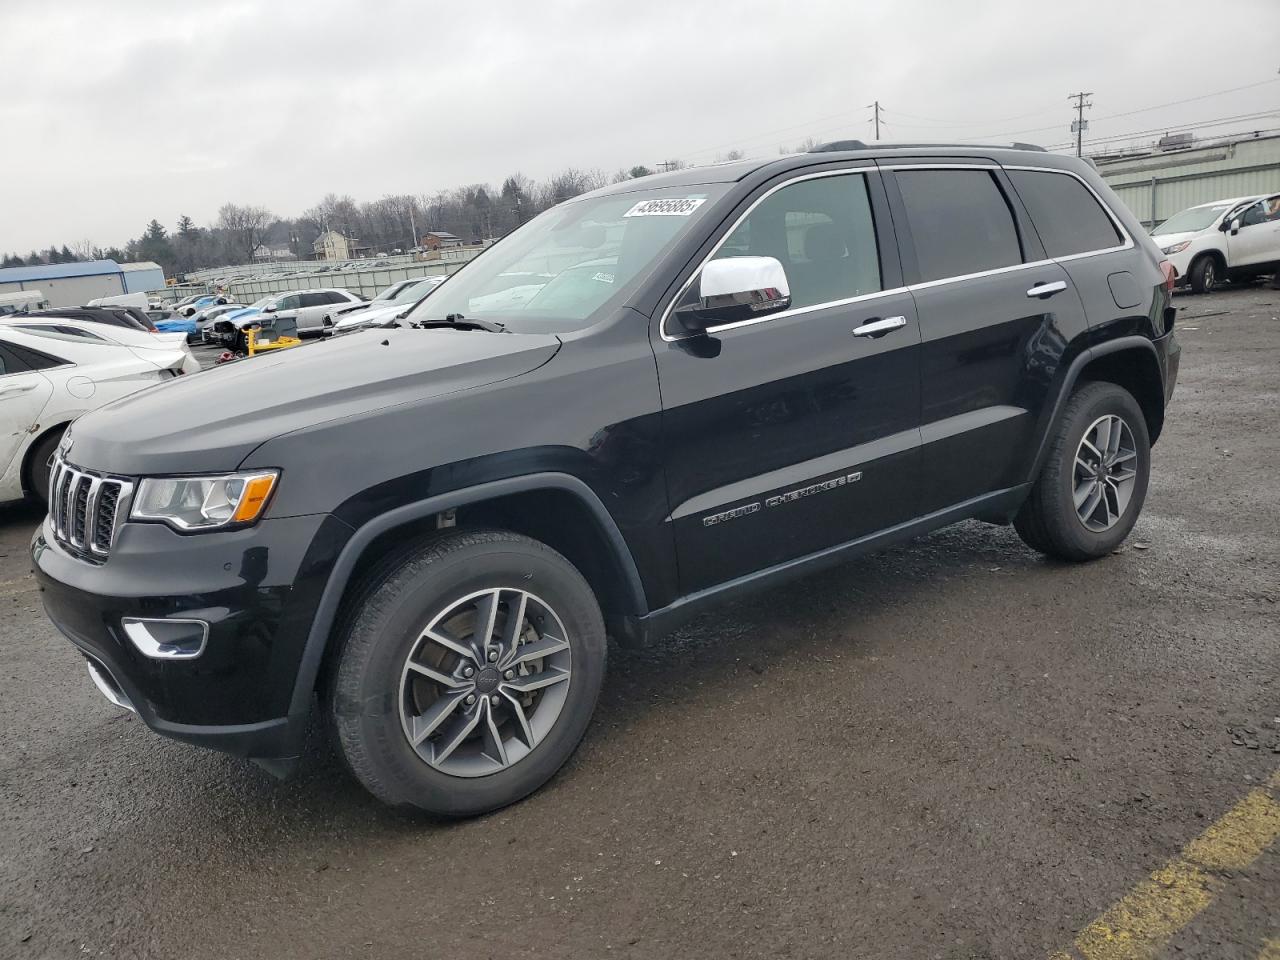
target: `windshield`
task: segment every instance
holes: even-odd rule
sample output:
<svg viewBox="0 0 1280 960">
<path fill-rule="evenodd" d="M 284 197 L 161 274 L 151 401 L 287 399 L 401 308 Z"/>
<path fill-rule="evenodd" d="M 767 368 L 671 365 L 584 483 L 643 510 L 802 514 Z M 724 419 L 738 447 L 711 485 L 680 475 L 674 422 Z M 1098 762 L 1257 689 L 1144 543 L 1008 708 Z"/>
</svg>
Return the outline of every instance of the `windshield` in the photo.
<svg viewBox="0 0 1280 960">
<path fill-rule="evenodd" d="M 376 303 L 386 301 L 392 301 L 405 289 L 403 281 L 392 285 L 382 291 L 374 297 L 372 302 Z"/>
<path fill-rule="evenodd" d="M 1229 202 L 1206 207 L 1197 207 L 1184 210 L 1170 218 L 1158 226 L 1152 231 L 1153 235 L 1163 235 L 1187 232 L 1196 232 L 1206 229 L 1212 225 L 1222 213 L 1232 206 Z"/>
<path fill-rule="evenodd" d="M 427 295 L 407 318 L 413 322 L 442 319 L 455 314 L 468 318 L 494 320 L 517 332 L 559 333 L 571 331 L 592 323 L 601 308 L 624 297 L 659 256 L 681 235 L 689 230 L 729 187 L 724 184 L 698 184 L 602 196 L 572 201 L 553 207 L 514 232 Z"/>
<path fill-rule="evenodd" d="M 390 300 L 390 305 L 407 305 L 417 303 L 438 284 L 440 278 L 433 277 L 414 281 L 405 286 L 395 297 Z"/>
</svg>

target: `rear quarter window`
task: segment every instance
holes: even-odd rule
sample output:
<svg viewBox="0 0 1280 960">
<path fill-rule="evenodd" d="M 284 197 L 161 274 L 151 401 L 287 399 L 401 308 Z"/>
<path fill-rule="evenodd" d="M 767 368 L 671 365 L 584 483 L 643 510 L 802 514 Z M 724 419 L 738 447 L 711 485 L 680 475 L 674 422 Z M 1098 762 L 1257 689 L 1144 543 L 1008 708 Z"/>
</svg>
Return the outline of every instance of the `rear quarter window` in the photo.
<svg viewBox="0 0 1280 960">
<path fill-rule="evenodd" d="M 1049 257 L 1056 258 L 1112 248 L 1122 244 L 1123 240 L 1113 221 L 1090 190 L 1074 176 L 1064 173 L 1009 169 L 1007 174 L 1028 212 Z"/>
</svg>

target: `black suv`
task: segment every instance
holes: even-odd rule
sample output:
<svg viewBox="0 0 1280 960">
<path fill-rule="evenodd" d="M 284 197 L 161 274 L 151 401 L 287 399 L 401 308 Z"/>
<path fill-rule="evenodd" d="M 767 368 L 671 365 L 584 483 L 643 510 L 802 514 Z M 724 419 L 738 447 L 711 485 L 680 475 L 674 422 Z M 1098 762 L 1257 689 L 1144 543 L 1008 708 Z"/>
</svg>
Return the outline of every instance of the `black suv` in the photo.
<svg viewBox="0 0 1280 960">
<path fill-rule="evenodd" d="M 1140 225 L 1085 162 L 1029 148 L 867 147 L 852 142 L 798 156 L 726 164 L 627 181 L 563 203 L 514 231 L 430 294 L 393 329 L 363 331 L 173 381 L 87 414 L 70 429 L 53 464 L 50 514 L 32 541 L 33 560 L 49 617 L 84 654 L 101 692 L 168 736 L 246 756 L 283 776 L 295 766 L 316 705 L 355 777 L 383 801 L 447 815 L 474 814 L 518 800 L 551 778 L 585 734 L 605 673 L 606 636 L 639 643 L 713 603 L 970 517 L 1014 526 L 1031 547 L 1067 561 L 1105 557 L 1132 529 L 1147 492 L 1150 458 L 1177 375 L 1170 269 Z M 193 412 L 219 409 L 212 427 Z"/>
</svg>

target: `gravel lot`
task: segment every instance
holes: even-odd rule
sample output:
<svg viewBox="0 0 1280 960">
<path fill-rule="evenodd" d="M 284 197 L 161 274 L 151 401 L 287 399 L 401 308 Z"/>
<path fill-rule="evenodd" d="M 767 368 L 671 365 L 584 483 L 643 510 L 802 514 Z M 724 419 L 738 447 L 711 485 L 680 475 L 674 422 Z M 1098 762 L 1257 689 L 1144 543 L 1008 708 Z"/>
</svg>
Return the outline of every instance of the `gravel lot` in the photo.
<svg viewBox="0 0 1280 960">
<path fill-rule="evenodd" d="M 1011 530 L 969 523 L 710 614 L 648 651 L 615 650 L 599 713 L 580 752 L 548 787 L 518 807 L 450 826 L 391 813 L 366 797 L 320 743 L 297 779 L 282 785 L 241 761 L 163 740 L 97 694 L 78 655 L 44 620 L 25 549 L 40 511 L 20 504 L 0 511 L 0 957 L 313 958 L 378 957 L 754 957 L 1031 958 L 1070 948 L 1078 932 L 1275 773 L 1280 757 L 1280 293 L 1260 287 L 1178 299 L 1183 365 L 1144 515 L 1128 544 L 1109 559 L 1081 567 L 1050 563 L 1025 548 Z M 1272 843 L 1246 868 L 1215 873 L 1215 894 L 1159 955 L 1254 960 L 1280 931 L 1280 853 Z"/>
</svg>

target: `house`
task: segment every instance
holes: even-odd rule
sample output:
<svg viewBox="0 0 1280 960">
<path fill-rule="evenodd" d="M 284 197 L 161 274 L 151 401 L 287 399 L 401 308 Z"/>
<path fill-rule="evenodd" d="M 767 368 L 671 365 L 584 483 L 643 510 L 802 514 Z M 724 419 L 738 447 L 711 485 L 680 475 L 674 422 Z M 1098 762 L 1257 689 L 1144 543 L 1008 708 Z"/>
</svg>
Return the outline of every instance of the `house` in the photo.
<svg viewBox="0 0 1280 960">
<path fill-rule="evenodd" d="M 337 231 L 329 230 L 323 233 L 314 241 L 313 246 L 316 259 L 335 261 L 352 259 L 367 256 L 371 249 L 369 245 L 360 243 L 357 239 L 346 237 Z"/>
<path fill-rule="evenodd" d="M 462 239 L 453 234 L 446 232 L 428 232 L 421 237 L 421 247 L 426 250 L 438 250 L 442 248 L 462 245 Z"/>
</svg>

